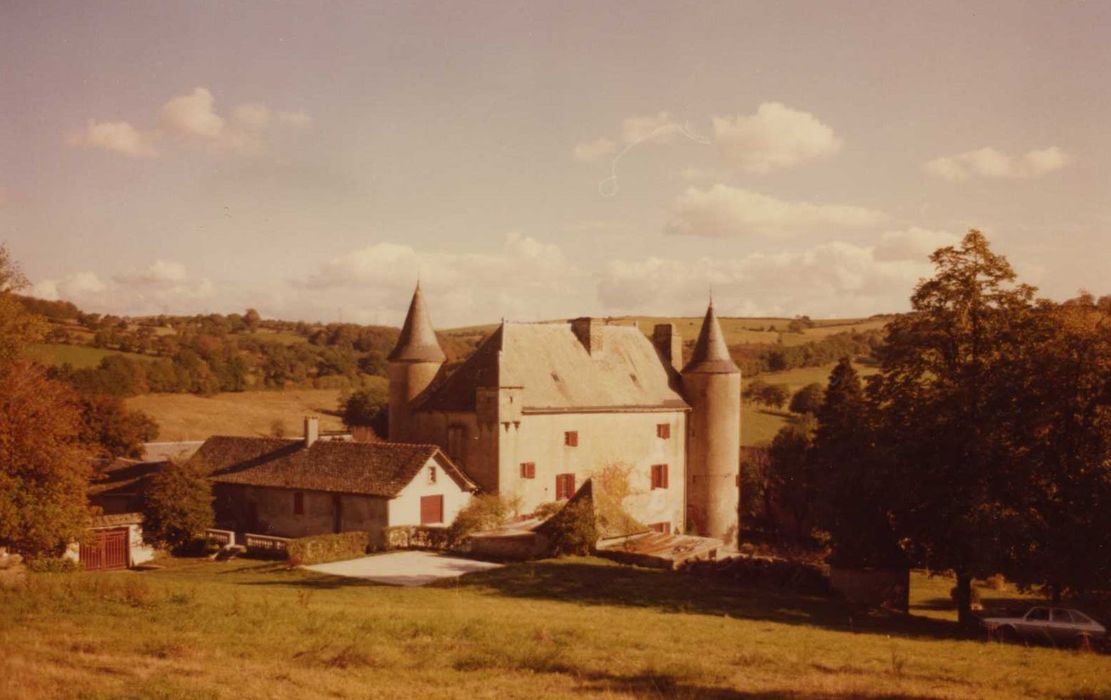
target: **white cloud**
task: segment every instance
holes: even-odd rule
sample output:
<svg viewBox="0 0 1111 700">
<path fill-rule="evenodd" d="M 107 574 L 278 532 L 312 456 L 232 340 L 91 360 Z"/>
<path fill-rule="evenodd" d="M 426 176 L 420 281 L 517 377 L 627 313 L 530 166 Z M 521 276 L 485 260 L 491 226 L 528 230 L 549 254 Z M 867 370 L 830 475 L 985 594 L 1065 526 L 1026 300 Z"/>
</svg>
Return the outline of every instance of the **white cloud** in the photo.
<svg viewBox="0 0 1111 700">
<path fill-rule="evenodd" d="M 911 260 L 923 261 L 939 248 L 958 244 L 961 237 L 946 231 L 930 230 L 913 227 L 905 230 L 895 231 L 889 231 L 882 234 L 879 244 L 875 247 L 875 258 L 880 261 Z"/>
<path fill-rule="evenodd" d="M 714 237 L 744 236 L 748 235 L 783 237 L 818 228 L 857 228 L 874 226 L 883 222 L 887 217 L 881 212 L 853 205 L 834 205 L 782 200 L 748 190 L 717 184 L 707 189 L 689 188 L 675 199 L 666 231 L 673 234 Z"/>
<path fill-rule="evenodd" d="M 840 150 L 842 143 L 831 128 L 807 112 L 792 109 L 778 102 L 767 102 L 760 105 L 755 114 L 713 118 L 714 133 L 723 155 L 731 165 L 754 173 L 765 173 L 773 169 L 789 167 L 805 160 L 831 155 Z"/>
<path fill-rule="evenodd" d="M 214 97 L 208 89 L 198 86 L 189 94 L 173 98 L 164 105 L 161 112 L 161 121 L 166 129 L 183 134 L 215 139 L 223 134 L 225 120 L 214 112 Z"/>
<path fill-rule="evenodd" d="M 379 323 L 400 323 L 418 273 L 435 319 L 450 326 L 495 320 L 499 317 L 521 320 L 553 318 L 589 303 L 590 280 L 569 262 L 559 247 L 516 233 L 509 233 L 500 248 L 487 253 L 462 253 L 418 250 L 412 246 L 390 242 L 380 242 L 336 257 L 321 264 L 315 272 L 294 283 L 303 297 L 297 302 L 304 308 L 315 308 L 330 316 L 338 305 L 348 320 Z"/>
<path fill-rule="evenodd" d="M 720 315 L 759 316 L 807 314 L 826 317 L 867 315 L 904 309 L 915 284 L 933 270 L 927 261 L 888 261 L 877 259 L 874 248 L 838 241 L 834 241 L 803 250 L 772 254 L 756 253 L 733 259 L 703 258 L 691 261 L 656 257 L 634 260 L 616 260 L 607 265 L 598 282 L 598 296 L 604 307 L 614 314 L 649 313 L 663 315 L 691 315 L 705 305 L 709 284 L 713 287 L 715 305 Z"/>
<path fill-rule="evenodd" d="M 578 143 L 573 149 L 572 153 L 575 160 L 583 162 L 592 162 L 613 154 L 616 152 L 616 144 L 612 141 L 606 138 L 600 138 L 592 141 Z"/>
<path fill-rule="evenodd" d="M 1028 178 L 1040 176 L 1063 168 L 1070 161 L 1070 157 L 1060 148 L 1053 146 L 1043 149 L 1029 151 L 1018 157 L 1014 157 L 990 147 L 986 147 L 951 156 L 936 158 L 925 163 L 922 168 L 928 173 L 955 182 L 965 181 L 975 176 L 987 178 Z"/>
<path fill-rule="evenodd" d="M 217 112 L 214 95 L 207 88 L 197 87 L 190 93 L 171 98 L 161 108 L 158 128 L 142 131 L 126 121 L 102 122 L 90 120 L 84 130 L 70 135 L 67 140 L 71 145 L 104 148 L 132 157 L 153 157 L 160 154 L 153 144 L 164 137 L 175 137 L 174 142 L 181 145 L 191 143 L 202 144 L 213 153 L 234 153 L 257 155 L 266 152 L 268 137 L 277 125 L 299 129 L 307 128 L 311 123 L 311 118 L 303 112 L 275 112 L 262 103 L 247 103 L 237 106 L 232 112 L 232 119 L 228 120 Z"/>
<path fill-rule="evenodd" d="M 151 158 L 157 156 L 158 152 L 153 143 L 156 138 L 156 134 L 140 131 L 126 121 L 108 122 L 100 122 L 89 120 L 84 130 L 70 134 L 67 138 L 67 143 L 73 146 L 107 149 L 134 158 Z"/>
<path fill-rule="evenodd" d="M 44 299 L 72 301 L 85 310 L 94 312 L 137 315 L 161 313 L 167 311 L 174 313 L 194 313 L 206 310 L 214 295 L 215 287 L 209 279 L 191 277 L 183 265 L 174 261 L 157 260 L 145 269 L 116 274 L 107 282 L 91 271 L 80 271 L 58 279 L 43 279 L 32 285 L 31 294 Z"/>
</svg>

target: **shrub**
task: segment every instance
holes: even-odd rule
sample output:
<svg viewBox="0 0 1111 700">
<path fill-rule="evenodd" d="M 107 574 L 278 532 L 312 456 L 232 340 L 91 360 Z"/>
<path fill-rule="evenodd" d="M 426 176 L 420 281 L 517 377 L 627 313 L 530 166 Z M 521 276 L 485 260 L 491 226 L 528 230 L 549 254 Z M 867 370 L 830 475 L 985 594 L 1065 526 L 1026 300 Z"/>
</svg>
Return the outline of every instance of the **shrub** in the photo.
<svg viewBox="0 0 1111 700">
<path fill-rule="evenodd" d="M 558 513 L 563 507 L 564 503 L 559 501 L 554 501 L 552 502 L 542 503 L 535 509 L 531 515 L 533 517 L 543 521 L 548 519 Z"/>
<path fill-rule="evenodd" d="M 494 529 L 506 523 L 512 514 L 511 506 L 503 497 L 493 494 L 486 494 L 473 497 L 467 505 L 459 511 L 449 530 L 451 542 L 456 545 L 471 534 L 479 531 Z"/>
<path fill-rule="evenodd" d="M 591 498 L 581 498 L 569 502 L 555 515 L 537 530 L 548 539 L 551 556 L 578 555 L 589 554 L 597 540 L 597 535 L 593 503 Z"/>
<path fill-rule="evenodd" d="M 26 567 L 31 571 L 37 573 L 73 573 L 81 570 L 81 564 L 73 559 L 53 557 L 42 557 L 31 559 L 26 562 Z"/>
<path fill-rule="evenodd" d="M 288 543 L 286 552 L 287 558 L 291 565 L 307 565 L 363 557 L 367 552 L 369 544 L 369 533 L 365 531 L 352 531 L 343 533 L 312 536 L 292 540 Z"/>
</svg>

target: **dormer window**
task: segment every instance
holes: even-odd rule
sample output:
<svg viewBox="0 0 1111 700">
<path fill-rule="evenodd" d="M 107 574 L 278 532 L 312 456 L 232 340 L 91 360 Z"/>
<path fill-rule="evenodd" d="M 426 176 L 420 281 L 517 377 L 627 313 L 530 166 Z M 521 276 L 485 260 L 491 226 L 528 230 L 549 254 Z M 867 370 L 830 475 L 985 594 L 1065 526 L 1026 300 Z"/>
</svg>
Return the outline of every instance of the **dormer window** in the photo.
<svg viewBox="0 0 1111 700">
<path fill-rule="evenodd" d="M 578 446 L 578 431 L 566 431 L 565 434 L 565 446 L 576 447 Z"/>
</svg>

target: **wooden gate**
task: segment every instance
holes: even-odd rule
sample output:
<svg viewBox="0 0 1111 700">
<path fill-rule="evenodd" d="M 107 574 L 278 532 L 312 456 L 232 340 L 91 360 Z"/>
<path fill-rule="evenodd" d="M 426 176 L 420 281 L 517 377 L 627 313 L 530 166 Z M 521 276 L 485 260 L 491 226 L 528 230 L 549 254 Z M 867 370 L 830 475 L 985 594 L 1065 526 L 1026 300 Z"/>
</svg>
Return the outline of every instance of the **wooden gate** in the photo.
<svg viewBox="0 0 1111 700">
<path fill-rule="evenodd" d="M 80 560 L 85 570 L 101 570 L 127 568 L 129 559 L 129 528 L 125 527 L 93 530 L 91 544 L 81 544 L 79 554 Z"/>
</svg>

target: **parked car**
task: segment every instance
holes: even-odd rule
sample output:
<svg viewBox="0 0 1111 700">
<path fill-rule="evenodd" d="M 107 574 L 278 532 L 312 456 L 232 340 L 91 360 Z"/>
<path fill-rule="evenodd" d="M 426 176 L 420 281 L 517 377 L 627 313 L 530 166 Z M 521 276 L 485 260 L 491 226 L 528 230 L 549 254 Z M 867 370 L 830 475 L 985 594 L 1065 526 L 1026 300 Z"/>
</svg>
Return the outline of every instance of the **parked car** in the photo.
<svg viewBox="0 0 1111 700">
<path fill-rule="evenodd" d="M 1106 637 L 1107 632 L 1105 627 L 1078 610 L 1063 608 L 1038 606 L 1032 608 L 1021 617 L 986 617 L 982 621 L 990 636 L 1004 642 L 1013 642 L 1044 643 L 1056 646 L 1074 646 L 1089 647 L 1102 644 Z"/>
</svg>

